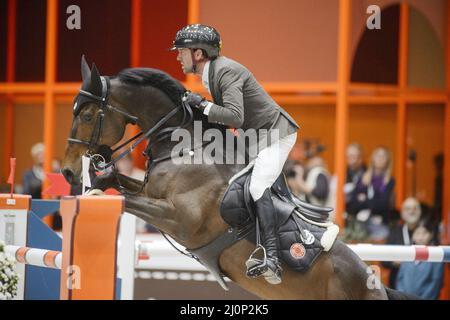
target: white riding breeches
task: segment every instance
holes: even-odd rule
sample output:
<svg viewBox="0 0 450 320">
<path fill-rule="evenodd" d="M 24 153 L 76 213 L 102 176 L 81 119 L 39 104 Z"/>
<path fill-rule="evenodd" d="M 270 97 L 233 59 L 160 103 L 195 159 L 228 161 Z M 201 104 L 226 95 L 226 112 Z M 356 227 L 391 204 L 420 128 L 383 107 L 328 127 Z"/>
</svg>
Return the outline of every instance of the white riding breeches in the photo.
<svg viewBox="0 0 450 320">
<path fill-rule="evenodd" d="M 263 194 L 266 189 L 271 187 L 281 173 L 286 160 L 297 139 L 297 133 L 294 133 L 276 141 L 266 148 L 260 151 L 254 161 L 255 161 L 251 178 L 249 189 L 251 195 L 254 201 L 257 201 Z"/>
</svg>

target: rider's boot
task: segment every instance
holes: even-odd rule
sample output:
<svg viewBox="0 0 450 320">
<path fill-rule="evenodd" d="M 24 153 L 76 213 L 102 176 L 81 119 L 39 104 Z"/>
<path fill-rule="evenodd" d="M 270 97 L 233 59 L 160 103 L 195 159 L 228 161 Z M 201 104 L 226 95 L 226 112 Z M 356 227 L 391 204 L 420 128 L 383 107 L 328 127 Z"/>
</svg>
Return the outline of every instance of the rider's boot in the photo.
<svg viewBox="0 0 450 320">
<path fill-rule="evenodd" d="M 282 271 L 278 256 L 278 244 L 275 229 L 276 231 L 276 214 L 272 200 L 270 188 L 267 188 L 261 198 L 255 201 L 256 212 L 258 219 L 262 236 L 262 244 L 264 248 L 263 252 L 265 256 L 263 260 L 252 260 L 259 263 L 247 264 L 247 275 L 251 277 L 256 277 L 263 275 L 268 282 L 272 284 L 277 284 L 281 283 L 281 271 Z"/>
</svg>

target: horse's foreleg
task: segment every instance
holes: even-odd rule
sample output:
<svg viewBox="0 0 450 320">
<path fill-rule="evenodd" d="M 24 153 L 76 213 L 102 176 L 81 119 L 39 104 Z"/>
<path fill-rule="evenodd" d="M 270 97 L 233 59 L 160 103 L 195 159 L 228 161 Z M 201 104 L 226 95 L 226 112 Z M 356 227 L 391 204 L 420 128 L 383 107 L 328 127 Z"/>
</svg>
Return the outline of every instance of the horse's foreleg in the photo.
<svg viewBox="0 0 450 320">
<path fill-rule="evenodd" d="M 149 198 L 144 196 L 126 195 L 125 198 L 125 205 L 126 211 L 135 215 L 147 222 L 162 230 L 170 233 L 176 227 L 175 216 L 176 211 L 172 202 L 166 199 L 161 199 Z"/>
<path fill-rule="evenodd" d="M 104 191 L 109 188 L 113 188 L 121 192 L 141 193 L 144 188 L 143 184 L 144 182 L 116 172 L 111 172 L 106 174 L 100 175 L 95 178 L 91 186 L 95 189 L 100 189 Z"/>
<path fill-rule="evenodd" d="M 144 190 L 145 186 L 143 181 L 126 176 L 122 174 L 118 173 L 116 176 L 120 189 L 120 186 L 124 189 L 129 192 L 137 193 L 141 194 Z"/>
</svg>

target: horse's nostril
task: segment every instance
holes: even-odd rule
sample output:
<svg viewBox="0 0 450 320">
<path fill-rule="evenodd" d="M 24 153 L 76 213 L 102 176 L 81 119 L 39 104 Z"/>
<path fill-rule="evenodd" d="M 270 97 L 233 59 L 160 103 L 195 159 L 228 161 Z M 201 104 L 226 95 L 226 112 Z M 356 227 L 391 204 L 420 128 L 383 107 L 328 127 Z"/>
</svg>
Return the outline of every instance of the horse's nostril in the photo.
<svg viewBox="0 0 450 320">
<path fill-rule="evenodd" d="M 71 169 L 67 168 L 64 168 L 62 171 L 62 173 L 66 180 L 69 184 L 73 184 L 74 176 L 74 174 Z"/>
</svg>

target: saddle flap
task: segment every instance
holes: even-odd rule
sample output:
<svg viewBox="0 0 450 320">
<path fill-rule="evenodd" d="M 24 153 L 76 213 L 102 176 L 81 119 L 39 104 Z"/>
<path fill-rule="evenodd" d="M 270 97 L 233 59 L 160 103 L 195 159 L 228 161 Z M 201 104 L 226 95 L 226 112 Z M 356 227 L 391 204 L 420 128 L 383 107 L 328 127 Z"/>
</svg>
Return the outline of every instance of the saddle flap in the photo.
<svg viewBox="0 0 450 320">
<path fill-rule="evenodd" d="M 234 227 L 238 226 L 242 226 L 246 224 L 250 221 L 249 211 L 245 199 L 246 198 L 244 194 L 245 184 L 247 179 L 247 175 L 242 175 L 234 180 L 228 187 L 223 196 L 220 206 L 220 211 L 221 215 L 225 222 Z"/>
<path fill-rule="evenodd" d="M 289 218 L 295 209 L 297 207 L 292 203 L 281 199 L 277 196 L 272 194 L 272 199 L 274 207 L 276 212 L 277 222 L 277 226 L 280 226 L 286 223 L 286 222 Z"/>
</svg>

